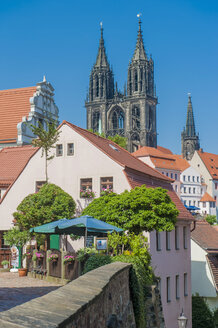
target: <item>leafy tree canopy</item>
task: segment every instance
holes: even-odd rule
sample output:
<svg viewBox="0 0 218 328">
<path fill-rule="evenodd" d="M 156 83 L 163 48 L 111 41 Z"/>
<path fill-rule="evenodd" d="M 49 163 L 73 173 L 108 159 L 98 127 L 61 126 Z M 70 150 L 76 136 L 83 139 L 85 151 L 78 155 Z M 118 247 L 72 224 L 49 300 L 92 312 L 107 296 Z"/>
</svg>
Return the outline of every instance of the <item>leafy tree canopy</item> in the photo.
<svg viewBox="0 0 218 328">
<path fill-rule="evenodd" d="M 16 220 L 17 224 L 21 230 L 28 230 L 32 227 L 37 226 L 64 218 L 70 219 L 74 216 L 76 206 L 75 202 L 71 196 L 59 187 L 53 184 L 45 184 L 39 191 L 38 193 L 28 195 L 19 205 L 16 212 L 13 215 Z"/>
<path fill-rule="evenodd" d="M 27 241 L 31 239 L 30 235 L 28 231 L 21 231 L 15 227 L 11 229 L 4 233 L 4 239 L 6 243 L 10 246 L 12 246 L 14 245 L 22 247 Z"/>
<path fill-rule="evenodd" d="M 214 325 L 213 315 L 203 297 L 201 297 L 197 295 L 193 296 L 192 297 L 192 327 L 195 328 L 212 328 L 216 327 Z"/>
<path fill-rule="evenodd" d="M 127 138 L 121 136 L 117 134 L 116 135 L 112 137 L 113 136 L 108 136 L 107 139 L 108 139 L 119 145 L 121 147 L 125 149 L 127 149 Z M 93 132 L 93 129 L 88 129 L 88 131 L 89 131 L 96 134 L 96 135 L 100 136 L 104 138 L 106 138 L 106 137 L 105 133 Z"/>
<path fill-rule="evenodd" d="M 205 219 L 206 219 L 206 221 L 211 225 L 215 225 L 213 224 L 217 223 L 216 215 L 207 215 Z"/>
<path fill-rule="evenodd" d="M 117 226 L 124 229 L 138 234 L 143 231 L 150 231 L 154 230 L 161 231 L 168 231 L 173 230 L 176 222 L 176 219 L 179 213 L 174 203 L 172 202 L 165 189 L 160 188 L 148 188 L 144 185 L 136 188 L 129 191 L 125 191 L 120 194 L 109 194 L 94 200 L 87 206 L 83 212 L 84 215 L 90 215 L 96 218 Z"/>
</svg>

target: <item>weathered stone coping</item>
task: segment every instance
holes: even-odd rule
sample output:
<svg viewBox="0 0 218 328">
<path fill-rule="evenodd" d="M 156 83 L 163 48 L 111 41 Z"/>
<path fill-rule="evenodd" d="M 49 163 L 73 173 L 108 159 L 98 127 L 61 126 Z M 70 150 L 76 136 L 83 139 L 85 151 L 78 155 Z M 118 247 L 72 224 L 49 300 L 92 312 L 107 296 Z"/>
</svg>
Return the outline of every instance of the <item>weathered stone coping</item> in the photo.
<svg viewBox="0 0 218 328">
<path fill-rule="evenodd" d="M 4 312 L 0 313 L 0 328 L 16 328 L 26 327 L 37 328 L 72 327 L 71 323 L 75 321 L 78 316 L 89 307 L 93 305 L 102 295 L 109 285 L 112 280 L 116 279 L 116 275 L 122 277 L 122 272 L 129 272 L 131 264 L 116 262 L 104 266 L 89 272 L 66 285 L 41 297 L 37 298 Z M 129 289 L 127 285 L 125 289 Z"/>
</svg>

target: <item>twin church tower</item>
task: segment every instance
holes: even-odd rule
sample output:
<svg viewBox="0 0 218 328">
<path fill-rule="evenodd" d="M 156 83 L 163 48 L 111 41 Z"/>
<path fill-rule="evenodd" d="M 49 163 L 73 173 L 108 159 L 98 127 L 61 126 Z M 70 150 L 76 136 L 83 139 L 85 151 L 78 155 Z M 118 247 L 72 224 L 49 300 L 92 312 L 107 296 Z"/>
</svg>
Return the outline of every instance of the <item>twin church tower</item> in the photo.
<svg viewBox="0 0 218 328">
<path fill-rule="evenodd" d="M 144 48 L 141 26 L 141 20 L 139 19 L 138 35 L 134 54 L 129 65 L 128 70 L 127 86 L 121 93 L 114 82 L 114 75 L 108 61 L 104 45 L 103 30 L 101 25 L 101 34 L 98 52 L 96 62 L 91 71 L 89 85 L 89 92 L 85 106 L 87 110 L 87 129 L 91 129 L 95 132 L 102 132 L 107 136 L 114 136 L 117 134 L 127 138 L 127 147 L 130 152 L 137 150 L 139 145 L 144 146 L 157 147 L 156 118 L 156 110 L 157 98 L 155 93 L 154 78 L 154 64 L 152 58 L 148 58 Z"/>
<path fill-rule="evenodd" d="M 87 129 L 91 129 L 95 132 L 104 133 L 106 137 L 111 136 L 120 135 L 127 138 L 127 149 L 131 152 L 135 151 L 141 146 L 157 147 L 156 110 L 157 101 L 154 79 L 154 63 L 151 57 L 148 59 L 144 46 L 141 25 L 141 19 L 139 18 L 138 34 L 134 53 L 128 68 L 127 86 L 125 86 L 122 93 L 117 87 L 117 83 L 114 83 L 114 75 L 111 67 L 108 61 L 104 44 L 103 29 L 101 24 L 101 34 L 96 62 L 91 71 L 89 83 L 89 90 L 85 104 L 87 111 Z M 195 129 L 191 131 L 191 140 L 188 139 L 190 128 L 183 131 L 182 137 L 184 142 L 184 153 L 189 153 L 192 149 L 193 141 L 196 141 L 193 137 L 193 131 L 195 135 Z M 194 125 L 193 111 L 188 124 L 192 124 L 191 119 Z"/>
</svg>

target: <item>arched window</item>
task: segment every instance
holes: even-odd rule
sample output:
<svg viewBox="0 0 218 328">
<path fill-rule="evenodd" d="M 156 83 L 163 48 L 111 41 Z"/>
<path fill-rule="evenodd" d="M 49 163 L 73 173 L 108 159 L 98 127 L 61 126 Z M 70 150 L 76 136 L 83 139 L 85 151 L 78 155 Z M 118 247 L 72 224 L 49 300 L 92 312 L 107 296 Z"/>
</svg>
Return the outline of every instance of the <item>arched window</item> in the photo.
<svg viewBox="0 0 218 328">
<path fill-rule="evenodd" d="M 122 109 L 118 107 L 115 107 L 111 113 L 109 119 L 109 130 L 113 130 L 124 129 L 124 114 Z"/>
<path fill-rule="evenodd" d="M 135 82 L 135 91 L 138 91 L 138 77 L 137 70 L 135 70 L 135 80 L 134 78 Z"/>
<path fill-rule="evenodd" d="M 99 127 L 100 117 L 100 113 L 97 111 L 93 113 L 93 117 L 92 126 L 93 132 L 99 132 Z"/>
<path fill-rule="evenodd" d="M 99 97 L 99 81 L 98 76 L 95 77 L 96 85 L 96 97 Z"/>
<path fill-rule="evenodd" d="M 140 109 L 138 107 L 134 107 L 133 109 L 132 107 L 132 127 L 133 131 L 135 129 L 140 129 Z"/>
<path fill-rule="evenodd" d="M 153 107 L 149 106 L 149 122 L 148 126 L 149 130 L 152 130 L 153 128 L 153 113 L 152 108 Z"/>
</svg>

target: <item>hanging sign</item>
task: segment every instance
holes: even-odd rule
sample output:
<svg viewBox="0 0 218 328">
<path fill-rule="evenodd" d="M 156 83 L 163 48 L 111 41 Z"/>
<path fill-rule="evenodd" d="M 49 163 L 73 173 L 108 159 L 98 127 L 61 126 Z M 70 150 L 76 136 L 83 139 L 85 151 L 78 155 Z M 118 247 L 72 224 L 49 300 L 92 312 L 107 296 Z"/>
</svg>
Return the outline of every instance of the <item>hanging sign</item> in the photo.
<svg viewBox="0 0 218 328">
<path fill-rule="evenodd" d="M 107 248 L 108 238 L 96 238 L 96 249 L 99 250 L 107 250 Z"/>
</svg>

